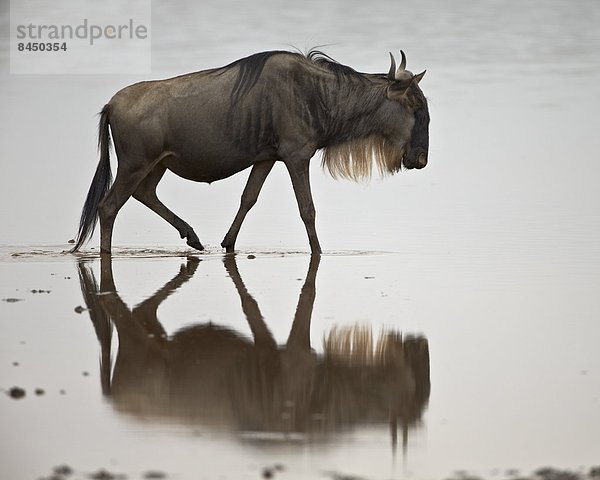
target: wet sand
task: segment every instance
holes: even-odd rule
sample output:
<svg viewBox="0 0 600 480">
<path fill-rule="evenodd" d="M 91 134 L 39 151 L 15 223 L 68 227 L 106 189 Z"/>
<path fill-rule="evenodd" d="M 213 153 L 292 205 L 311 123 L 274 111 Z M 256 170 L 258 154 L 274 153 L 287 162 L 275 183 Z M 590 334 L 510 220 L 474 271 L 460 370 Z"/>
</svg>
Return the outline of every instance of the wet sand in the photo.
<svg viewBox="0 0 600 480">
<path fill-rule="evenodd" d="M 6 434 L 2 465 L 2 478 L 50 478 L 54 467 L 66 464 L 82 477 L 100 473 L 121 474 L 129 478 L 148 478 L 147 473 L 165 474 L 165 478 L 403 478 L 448 478 L 458 471 L 485 478 L 500 478 L 508 471 L 527 475 L 545 464 L 582 473 L 596 464 L 599 387 L 593 316 L 567 320 L 564 303 L 549 281 L 541 289 L 495 280 L 451 283 L 436 271 L 442 258 L 418 258 L 419 281 L 415 282 L 414 257 L 384 252 L 328 252 L 317 262 L 304 252 L 242 251 L 234 257 L 212 252 L 200 255 L 185 249 L 121 249 L 104 265 L 92 250 L 78 256 L 60 254 L 62 247 L 34 248 L 6 247 L 0 262 L 0 314 L 5 332 L 0 340 L 1 418 Z M 379 332 L 396 333 L 394 347 L 376 347 Z M 532 298 L 545 308 L 532 315 Z M 12 386 L 22 388 L 21 396 L 10 395 Z M 592 292 L 580 292 L 582 301 Z"/>
<path fill-rule="evenodd" d="M 527 475 L 520 475 L 518 471 L 513 469 L 501 474 L 494 472 L 492 476 L 506 480 L 597 480 L 600 476 L 600 467 L 593 467 L 586 471 L 577 471 L 561 470 L 549 467 L 543 467 Z M 101 469 L 92 473 L 85 474 L 74 472 L 72 468 L 66 465 L 61 465 L 53 469 L 53 473 L 49 477 L 44 477 L 40 480 L 60 480 L 84 478 L 89 478 L 101 480 L 126 480 L 128 476 Z M 261 477 L 265 479 L 274 478 L 280 473 L 287 471 L 283 464 L 276 464 L 272 466 L 264 467 L 261 472 Z M 334 480 L 366 480 L 368 478 L 334 472 L 323 472 L 322 478 L 328 478 Z M 482 478 L 464 471 L 458 471 L 445 480 L 483 480 Z M 140 478 L 149 479 L 165 479 L 170 477 L 164 472 L 151 470 L 143 473 Z"/>
</svg>

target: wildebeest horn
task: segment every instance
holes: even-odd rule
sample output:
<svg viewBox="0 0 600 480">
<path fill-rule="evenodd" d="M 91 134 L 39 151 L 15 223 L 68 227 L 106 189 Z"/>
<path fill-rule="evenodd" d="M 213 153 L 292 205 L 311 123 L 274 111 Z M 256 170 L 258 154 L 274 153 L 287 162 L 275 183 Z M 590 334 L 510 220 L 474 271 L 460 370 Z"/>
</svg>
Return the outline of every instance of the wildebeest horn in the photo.
<svg viewBox="0 0 600 480">
<path fill-rule="evenodd" d="M 412 72 L 406 70 L 406 57 L 403 51 L 401 49 L 401 56 L 402 56 L 400 65 L 396 71 L 394 76 L 394 80 L 399 81 L 403 81 L 410 80 L 413 76 Z"/>
<path fill-rule="evenodd" d="M 389 52 L 391 60 L 391 64 L 390 69 L 388 74 L 388 78 L 391 80 L 394 80 L 395 78 L 396 66 L 396 62 L 394 57 L 392 53 L 390 52 Z"/>
</svg>

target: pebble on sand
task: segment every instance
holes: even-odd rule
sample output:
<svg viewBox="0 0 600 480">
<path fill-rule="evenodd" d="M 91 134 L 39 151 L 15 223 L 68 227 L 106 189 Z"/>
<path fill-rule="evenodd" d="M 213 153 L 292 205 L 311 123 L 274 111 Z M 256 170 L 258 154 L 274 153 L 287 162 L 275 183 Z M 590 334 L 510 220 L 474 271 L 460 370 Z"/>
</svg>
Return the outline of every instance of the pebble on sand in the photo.
<svg viewBox="0 0 600 480">
<path fill-rule="evenodd" d="M 274 474 L 272 469 L 270 468 L 264 468 L 262 472 L 262 477 L 268 479 L 272 478 Z"/>
<path fill-rule="evenodd" d="M 53 471 L 56 475 L 67 476 L 72 474 L 73 470 L 70 466 L 66 465 L 62 465 L 54 468 Z"/>
<path fill-rule="evenodd" d="M 153 471 L 155 470 L 151 471 L 147 471 L 144 475 L 144 478 L 147 479 L 158 480 L 167 478 L 167 476 L 164 472 L 158 471 Z"/>
<path fill-rule="evenodd" d="M 90 478 L 94 480 L 114 480 L 120 478 L 122 478 L 122 476 L 114 474 L 103 469 L 101 469 L 96 472 L 89 475 L 89 479 Z"/>
<path fill-rule="evenodd" d="M 9 389 L 8 393 L 11 398 L 15 399 L 19 399 L 24 398 L 26 394 L 25 390 L 19 387 L 13 387 Z"/>
</svg>

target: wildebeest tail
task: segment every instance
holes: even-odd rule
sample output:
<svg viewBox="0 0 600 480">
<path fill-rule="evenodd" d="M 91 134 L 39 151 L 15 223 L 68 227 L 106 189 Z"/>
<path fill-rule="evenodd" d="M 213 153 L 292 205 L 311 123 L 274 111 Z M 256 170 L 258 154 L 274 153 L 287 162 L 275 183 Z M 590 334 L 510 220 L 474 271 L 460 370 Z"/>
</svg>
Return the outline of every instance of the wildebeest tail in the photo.
<svg viewBox="0 0 600 480">
<path fill-rule="evenodd" d="M 100 153 L 100 159 L 90 187 L 82 210 L 76 242 L 71 251 L 72 253 L 78 251 L 81 247 L 93 234 L 98 217 L 98 207 L 100 202 L 110 187 L 112 180 L 112 176 L 110 164 L 110 157 L 109 104 L 106 104 L 100 113 L 98 146 Z"/>
</svg>

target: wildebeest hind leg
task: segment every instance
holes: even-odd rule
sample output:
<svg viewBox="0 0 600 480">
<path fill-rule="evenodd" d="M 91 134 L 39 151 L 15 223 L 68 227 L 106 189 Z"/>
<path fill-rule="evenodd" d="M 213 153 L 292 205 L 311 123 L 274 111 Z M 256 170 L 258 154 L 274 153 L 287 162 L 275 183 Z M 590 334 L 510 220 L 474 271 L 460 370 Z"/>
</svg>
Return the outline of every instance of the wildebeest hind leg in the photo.
<svg viewBox="0 0 600 480">
<path fill-rule="evenodd" d="M 253 207 L 256 202 L 262 187 L 266 178 L 270 172 L 275 162 L 270 160 L 258 162 L 254 165 L 248 178 L 247 183 L 241 197 L 240 206 L 235 218 L 221 245 L 229 253 L 233 252 L 235 244 L 239 231 L 247 213 Z"/>
<path fill-rule="evenodd" d="M 147 174 L 148 170 L 139 168 L 137 169 L 126 170 L 119 168 L 114 182 L 110 189 L 99 204 L 98 212 L 100 221 L 101 237 L 101 253 L 111 253 L 112 235 L 114 223 L 117 215 L 120 209 L 131 196 L 139 183 Z"/>
<path fill-rule="evenodd" d="M 204 248 L 192 227 L 167 208 L 158 198 L 156 194 L 156 188 L 167 169 L 159 163 L 141 182 L 133 194 L 133 197 L 152 210 L 177 229 L 181 237 L 187 239 L 187 244 L 192 247 L 199 250 L 203 250 Z"/>
</svg>

